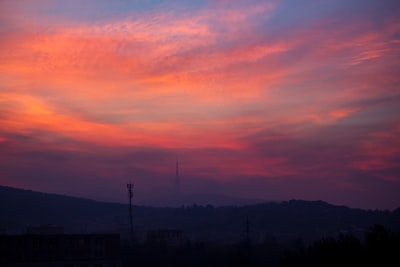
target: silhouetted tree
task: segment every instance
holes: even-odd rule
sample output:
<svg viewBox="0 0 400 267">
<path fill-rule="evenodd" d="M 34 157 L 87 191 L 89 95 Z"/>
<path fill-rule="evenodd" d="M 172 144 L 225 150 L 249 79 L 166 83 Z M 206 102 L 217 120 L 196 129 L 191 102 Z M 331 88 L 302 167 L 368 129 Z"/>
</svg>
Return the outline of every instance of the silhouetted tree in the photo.
<svg viewBox="0 0 400 267">
<path fill-rule="evenodd" d="M 395 233 L 385 228 L 384 226 L 376 224 L 370 230 L 366 235 L 366 254 L 370 263 L 381 266 L 400 266 L 400 233 Z"/>
<path fill-rule="evenodd" d="M 388 230 L 382 225 L 374 225 L 366 234 L 364 243 L 357 238 L 351 235 L 340 235 L 336 238 L 332 237 L 326 237 L 315 242 L 306 249 L 292 249 L 286 251 L 282 260 L 282 266 L 345 266 L 349 265 L 366 266 L 400 266 L 400 233 L 395 233 Z"/>
</svg>

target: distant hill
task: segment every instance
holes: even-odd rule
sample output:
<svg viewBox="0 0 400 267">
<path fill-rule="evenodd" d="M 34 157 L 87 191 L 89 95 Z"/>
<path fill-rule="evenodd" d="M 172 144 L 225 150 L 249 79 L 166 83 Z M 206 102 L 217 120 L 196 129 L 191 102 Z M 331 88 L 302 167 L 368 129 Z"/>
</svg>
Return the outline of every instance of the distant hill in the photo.
<svg viewBox="0 0 400 267">
<path fill-rule="evenodd" d="M 183 205 L 212 205 L 217 207 L 226 206 L 239 206 L 255 204 L 265 201 L 259 199 L 255 199 L 241 198 L 224 195 L 216 194 L 180 194 L 178 195 L 166 195 L 151 199 L 144 204 L 149 205 L 155 207 L 180 207 Z"/>
<path fill-rule="evenodd" d="M 110 216 L 126 213 L 127 207 L 123 204 L 102 202 L 86 199 L 53 194 L 43 193 L 33 191 L 0 186 L 0 212 L 1 216 L 0 223 L 0 228 L 2 228 L 13 231 L 23 230 L 27 225 L 34 225 L 55 224 L 65 226 L 67 230 L 79 231 L 84 229 L 86 224 L 95 221 L 102 221 Z"/>
<path fill-rule="evenodd" d="M 400 231 L 400 209 L 389 211 L 353 209 L 343 206 L 336 206 L 320 201 L 291 200 L 283 202 L 272 202 L 238 206 L 214 207 L 210 205 L 201 205 L 197 203 L 190 206 L 171 208 L 163 208 L 135 206 L 133 211 L 134 217 L 134 227 L 138 237 L 143 238 L 147 230 L 156 229 L 180 229 L 191 239 L 230 241 L 239 240 L 245 236 L 246 218 L 248 218 L 251 237 L 255 240 L 261 240 L 272 237 L 278 240 L 290 240 L 300 237 L 306 240 L 312 240 L 323 236 L 346 232 L 362 233 L 374 224 L 381 224 L 396 231 Z M 112 232 L 118 231 L 122 233 L 128 229 L 128 205 L 115 203 L 109 203 L 59 195 L 42 193 L 32 191 L 0 186 L 0 228 L 10 233 L 21 233 L 29 225 L 53 224 L 63 226 L 67 232 Z"/>
</svg>

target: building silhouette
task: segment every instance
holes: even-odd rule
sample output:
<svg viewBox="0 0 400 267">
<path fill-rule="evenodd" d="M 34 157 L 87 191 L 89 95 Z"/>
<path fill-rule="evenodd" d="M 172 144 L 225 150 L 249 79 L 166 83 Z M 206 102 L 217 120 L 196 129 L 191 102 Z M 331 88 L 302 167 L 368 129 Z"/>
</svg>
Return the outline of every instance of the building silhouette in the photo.
<svg viewBox="0 0 400 267">
<path fill-rule="evenodd" d="M 68 234 L 60 233 L 61 228 L 41 227 L 28 228 L 26 234 L 18 235 L 0 235 L 0 266 L 15 267 L 121 267 L 120 250 L 120 238 L 119 234 Z"/>
<path fill-rule="evenodd" d="M 178 229 L 155 229 L 157 230 L 152 230 L 147 233 L 147 242 L 161 244 L 163 244 L 171 246 L 176 246 L 184 244 L 184 243 L 186 239 L 184 238 L 183 231 Z"/>
</svg>

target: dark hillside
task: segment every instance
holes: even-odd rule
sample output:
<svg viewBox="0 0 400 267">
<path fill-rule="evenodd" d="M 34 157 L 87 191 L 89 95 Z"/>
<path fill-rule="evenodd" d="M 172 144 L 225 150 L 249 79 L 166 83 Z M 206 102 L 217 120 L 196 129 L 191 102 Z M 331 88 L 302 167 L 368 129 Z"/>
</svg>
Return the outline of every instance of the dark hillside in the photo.
<svg viewBox="0 0 400 267">
<path fill-rule="evenodd" d="M 210 205 L 203 206 L 195 205 L 176 208 L 155 208 L 139 206 L 134 206 L 134 226 L 139 236 L 144 237 L 146 232 L 153 229 L 178 229 L 183 231 L 187 237 L 194 239 L 224 241 L 230 242 L 240 240 L 245 235 L 246 217 L 249 221 L 250 237 L 255 240 L 262 241 L 271 237 L 280 240 L 292 240 L 299 236 L 305 240 L 314 240 L 323 236 L 349 233 L 361 236 L 369 228 L 375 224 L 380 224 L 394 231 L 400 231 L 400 209 L 393 211 L 369 210 L 354 209 L 343 206 L 336 206 L 320 201 L 312 201 L 292 200 L 283 202 L 271 202 L 237 207 L 233 206 L 220 207 L 216 208 Z M 21 232 L 29 225 L 55 224 L 64 227 L 67 232 L 118 231 L 127 229 L 128 217 L 128 206 L 124 204 L 100 202 L 86 199 L 36 192 L 6 187 L 0 187 L 0 228 L 4 229 L 9 232 Z"/>
</svg>

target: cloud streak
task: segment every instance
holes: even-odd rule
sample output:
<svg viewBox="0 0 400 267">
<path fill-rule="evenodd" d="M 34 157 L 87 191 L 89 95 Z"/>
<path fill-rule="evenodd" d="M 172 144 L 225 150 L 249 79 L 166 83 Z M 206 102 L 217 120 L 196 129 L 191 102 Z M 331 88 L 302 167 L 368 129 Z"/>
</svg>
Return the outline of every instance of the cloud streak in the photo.
<svg viewBox="0 0 400 267">
<path fill-rule="evenodd" d="M 148 195 L 156 196 L 165 187 L 171 186 L 175 156 L 179 156 L 184 167 L 188 192 L 195 192 L 197 187 L 207 193 L 215 186 L 217 193 L 268 199 L 284 199 L 294 197 L 310 199 L 322 198 L 325 192 L 331 202 L 367 208 L 394 208 L 400 205 L 400 197 L 385 198 L 385 189 L 399 187 L 399 110 L 400 91 L 399 87 L 400 21 L 397 15 L 400 7 L 396 1 L 368 1 L 362 6 L 356 1 L 329 1 L 317 4 L 310 0 L 301 4 L 282 1 L 210 1 L 194 4 L 158 1 L 152 3 L 99 1 L 67 1 L 3 1 L 0 5 L 0 136 L 2 184 L 59 192 L 64 184 L 72 183 L 65 193 L 86 194 L 99 199 L 121 200 L 112 196 L 119 191 L 115 184 L 123 183 L 134 173 Z M 99 188 L 91 193 L 85 184 L 98 180 Z M 306 186 L 321 190 L 320 196 Z M 270 190 L 265 187 L 277 188 L 275 194 Z M 74 187 L 84 180 L 81 188 Z M 145 195 L 138 198 L 147 201 Z"/>
</svg>

